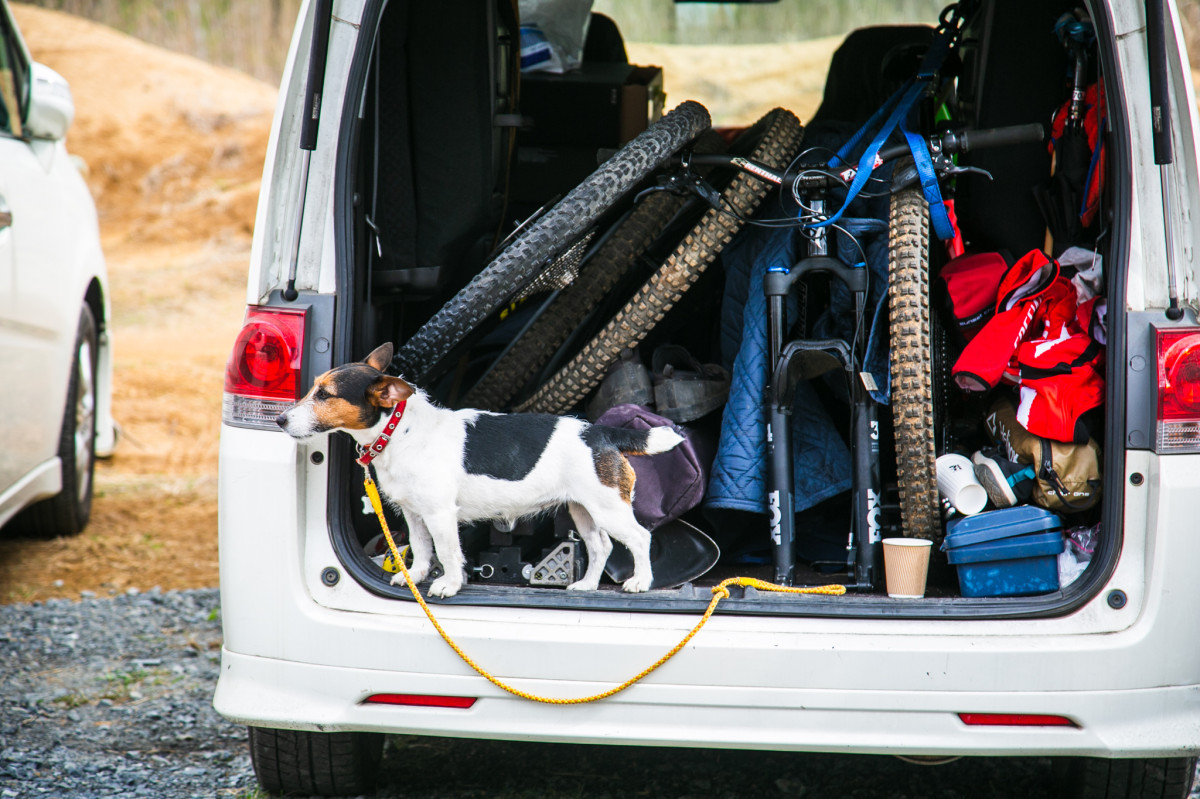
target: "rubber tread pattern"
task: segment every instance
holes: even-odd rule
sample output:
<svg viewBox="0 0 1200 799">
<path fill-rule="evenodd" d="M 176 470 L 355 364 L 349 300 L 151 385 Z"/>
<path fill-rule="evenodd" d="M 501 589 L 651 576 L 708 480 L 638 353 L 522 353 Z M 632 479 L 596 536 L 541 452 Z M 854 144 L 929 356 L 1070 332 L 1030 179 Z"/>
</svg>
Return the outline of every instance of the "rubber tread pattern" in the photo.
<svg viewBox="0 0 1200 799">
<path fill-rule="evenodd" d="M 396 353 L 391 366 L 406 377 L 419 383 L 475 327 L 503 304 L 505 300 L 576 240 L 625 192 L 644 178 L 675 152 L 709 128 L 711 123 L 707 109 L 693 101 L 686 101 L 661 118 L 622 148 L 505 249 L 417 331 Z"/>
<path fill-rule="evenodd" d="M 929 221 L 927 204 L 919 189 L 909 189 L 892 196 L 889 217 L 889 288 L 891 398 L 903 535 L 937 541 L 942 537 L 939 496 L 936 484 L 936 451 L 932 372 L 932 345 L 929 294 Z"/>
<path fill-rule="evenodd" d="M 1185 799 L 1191 792 L 1197 760 L 1193 758 L 1153 758 L 1131 759 L 1074 758 L 1070 760 L 1065 775 L 1067 779 L 1059 781 L 1063 796 L 1072 799 Z"/>
<path fill-rule="evenodd" d="M 564 414 L 584 399 L 602 380 L 608 368 L 617 360 L 622 349 L 635 347 L 699 278 L 742 226 L 742 218 L 751 216 L 771 188 L 771 184 L 740 171 L 722 194 L 726 206 L 725 213 L 710 209 L 655 273 L 592 341 L 529 399 L 517 408 L 521 410 Z M 749 158 L 781 170 L 790 162 L 798 149 L 802 131 L 799 121 L 790 111 L 778 108 L 768 113 L 769 120 L 762 140 Z"/>
<path fill-rule="evenodd" d="M 78 465 L 75 459 L 76 411 L 79 390 L 78 349 L 85 340 L 91 345 L 93 390 L 96 390 L 96 372 L 98 357 L 98 333 L 95 318 L 89 306 L 84 304 L 81 310 L 66 400 L 57 453 L 61 461 L 62 490 L 52 497 L 37 502 L 23 509 L 8 522 L 7 529 L 19 536 L 46 539 L 75 536 L 85 529 L 89 521 L 94 494 L 95 436 L 95 412 L 92 417 L 92 439 L 93 453 L 88 467 L 91 471 L 86 495 L 82 500 L 77 495 Z"/>
<path fill-rule="evenodd" d="M 685 203 L 687 198 L 665 192 L 655 192 L 645 197 L 612 235 L 583 266 L 578 277 L 553 300 L 549 306 L 481 381 L 469 392 L 464 401 L 465 406 L 499 410 L 547 362 L 575 328 L 623 277 Z"/>
<path fill-rule="evenodd" d="M 253 766 L 260 785 L 268 792 L 292 796 L 353 796 L 373 791 L 377 778 L 384 740 L 382 733 L 340 732 L 329 733 L 249 727 L 249 745 Z"/>
</svg>

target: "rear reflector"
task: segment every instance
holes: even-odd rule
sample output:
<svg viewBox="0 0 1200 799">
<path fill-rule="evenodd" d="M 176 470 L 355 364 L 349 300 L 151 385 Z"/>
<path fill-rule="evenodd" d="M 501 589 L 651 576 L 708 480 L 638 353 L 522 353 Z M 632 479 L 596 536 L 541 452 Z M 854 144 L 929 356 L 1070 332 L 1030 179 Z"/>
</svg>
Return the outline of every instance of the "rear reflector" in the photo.
<svg viewBox="0 0 1200 799">
<path fill-rule="evenodd" d="M 1051 727 L 1078 727 L 1073 721 L 1065 717 L 1056 715 L 1030 714 L 971 713 L 959 713 L 959 717 L 965 724 L 973 726 L 1005 726 L 1028 727 L 1044 726 Z"/>
<path fill-rule="evenodd" d="M 247 311 L 243 327 L 236 340 L 226 368 L 223 409 L 223 421 L 231 425 L 277 430 L 276 416 L 299 399 L 305 323 L 305 310 L 250 306 Z"/>
<path fill-rule="evenodd" d="M 374 694 L 363 700 L 363 704 L 378 704 L 462 709 L 469 708 L 478 700 L 474 697 L 404 694 Z"/>
<path fill-rule="evenodd" d="M 1195 328 L 1172 328 L 1157 330 L 1158 403 L 1156 451 L 1160 453 L 1200 452 L 1200 331 Z"/>
</svg>

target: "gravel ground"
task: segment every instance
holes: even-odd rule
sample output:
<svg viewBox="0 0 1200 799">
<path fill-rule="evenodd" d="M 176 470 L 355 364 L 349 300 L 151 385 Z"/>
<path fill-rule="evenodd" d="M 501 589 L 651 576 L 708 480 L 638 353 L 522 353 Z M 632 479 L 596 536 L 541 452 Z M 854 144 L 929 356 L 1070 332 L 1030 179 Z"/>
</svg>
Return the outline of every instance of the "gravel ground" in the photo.
<svg viewBox="0 0 1200 799">
<path fill-rule="evenodd" d="M 0 799 L 110 797 L 189 799 L 193 797 L 259 797 L 246 747 L 244 729 L 223 720 L 210 707 L 219 666 L 220 624 L 216 590 L 165 592 L 154 590 L 107 599 L 57 600 L 0 608 Z M 394 736 L 386 750 L 378 798 L 383 799 L 503 797 L 509 799 L 577 799 L 741 797 L 853 797 L 857 799 L 1052 799 L 1049 760 L 1034 758 L 968 758 L 940 767 L 913 765 L 894 758 L 492 742 Z"/>
</svg>

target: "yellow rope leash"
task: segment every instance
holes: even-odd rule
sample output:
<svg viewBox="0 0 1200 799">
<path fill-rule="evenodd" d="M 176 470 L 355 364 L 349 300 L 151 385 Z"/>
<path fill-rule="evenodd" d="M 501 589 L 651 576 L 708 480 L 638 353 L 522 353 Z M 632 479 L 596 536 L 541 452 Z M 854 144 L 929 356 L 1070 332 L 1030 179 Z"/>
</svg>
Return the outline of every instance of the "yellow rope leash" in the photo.
<svg viewBox="0 0 1200 799">
<path fill-rule="evenodd" d="M 741 577 L 728 578 L 711 589 L 713 597 L 699 622 L 673 648 L 654 663 L 633 677 L 610 689 L 594 695 L 577 698 L 550 698 L 522 691 L 505 683 L 492 675 L 472 660 L 447 633 L 437 620 L 409 575 L 404 559 L 397 548 L 384 515 L 377 486 L 368 473 L 363 483 L 394 559 L 414 597 L 438 633 L 466 664 L 490 682 L 505 691 L 525 699 L 543 703 L 561 705 L 582 704 L 604 699 L 624 690 L 650 674 L 678 653 L 705 625 L 721 600 L 730 596 L 728 586 L 737 585 L 775 592 L 840 596 L 846 593 L 845 585 L 836 585 L 809 587 L 786 587 L 753 578 Z"/>
</svg>

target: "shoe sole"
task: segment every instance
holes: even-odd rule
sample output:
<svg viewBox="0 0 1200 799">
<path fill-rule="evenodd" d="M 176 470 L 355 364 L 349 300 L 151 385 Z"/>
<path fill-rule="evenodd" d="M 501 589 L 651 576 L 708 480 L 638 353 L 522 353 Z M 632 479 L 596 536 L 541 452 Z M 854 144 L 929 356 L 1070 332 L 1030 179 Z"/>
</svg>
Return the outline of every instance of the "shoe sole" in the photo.
<svg viewBox="0 0 1200 799">
<path fill-rule="evenodd" d="M 677 423 L 693 421 L 719 408 L 728 400 L 729 384 L 705 379 L 691 380 L 667 380 L 660 381 L 654 388 L 655 409 L 660 415 Z"/>
<path fill-rule="evenodd" d="M 977 479 L 984 487 L 993 505 L 998 508 L 1004 508 L 1011 507 L 1017 504 L 1017 497 L 1008 484 L 1007 479 L 1000 467 L 989 459 L 980 457 L 978 452 L 972 458 Z"/>
</svg>

